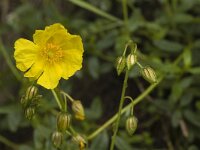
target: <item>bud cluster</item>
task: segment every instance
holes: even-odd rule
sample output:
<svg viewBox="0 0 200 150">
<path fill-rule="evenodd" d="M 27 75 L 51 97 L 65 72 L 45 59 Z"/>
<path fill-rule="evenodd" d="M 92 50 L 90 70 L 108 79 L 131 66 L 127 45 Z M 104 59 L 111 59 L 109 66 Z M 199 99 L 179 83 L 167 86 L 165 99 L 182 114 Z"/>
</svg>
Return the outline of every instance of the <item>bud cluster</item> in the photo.
<svg viewBox="0 0 200 150">
<path fill-rule="evenodd" d="M 134 65 L 135 63 L 136 65 L 137 60 L 137 56 L 134 54 L 129 54 L 127 57 L 123 56 L 117 58 L 116 68 L 117 70 L 118 75 L 119 75 L 126 69 L 130 70 Z"/>
<path fill-rule="evenodd" d="M 31 87 L 28 87 L 25 94 L 21 99 L 21 103 L 24 108 L 24 112 L 27 119 L 31 120 L 35 114 L 36 111 L 34 110 L 38 107 L 39 103 L 39 99 L 41 98 L 41 95 L 36 94 L 38 93 L 38 88 L 34 86 L 29 86 Z"/>
<path fill-rule="evenodd" d="M 117 58 L 116 65 L 117 74 L 120 75 L 123 71 L 128 70 L 130 70 L 136 63 L 140 68 L 140 72 L 144 79 L 151 83 L 156 83 L 157 81 L 157 77 L 155 72 L 152 68 L 147 66 L 148 67 L 144 67 L 138 62 L 136 53 L 137 49 L 137 45 L 131 41 L 129 41 L 125 48 L 123 55 Z M 126 58 L 126 53 L 128 45 L 129 46 L 131 47 L 131 52 Z"/>
<path fill-rule="evenodd" d="M 69 133 L 73 138 L 73 141 L 75 141 L 75 143 L 79 145 L 80 150 L 84 150 L 86 146 L 86 143 L 84 138 L 74 131 L 72 124 L 71 126 L 71 121 L 72 115 L 68 113 L 68 111 L 67 107 L 68 105 L 67 101 L 68 99 L 71 103 L 71 110 L 73 111 L 75 118 L 79 120 L 83 120 L 85 119 L 85 115 L 84 108 L 80 100 L 74 100 L 71 96 L 66 93 L 62 91 L 61 93 L 63 94 L 64 98 L 64 103 L 62 103 L 66 105 L 66 106 L 61 105 L 63 106 L 60 108 L 61 112 L 57 115 L 57 122 L 56 120 L 57 129 L 52 135 L 52 142 L 56 148 L 60 148 L 60 147 L 62 144 L 63 137 L 65 133 Z"/>
</svg>

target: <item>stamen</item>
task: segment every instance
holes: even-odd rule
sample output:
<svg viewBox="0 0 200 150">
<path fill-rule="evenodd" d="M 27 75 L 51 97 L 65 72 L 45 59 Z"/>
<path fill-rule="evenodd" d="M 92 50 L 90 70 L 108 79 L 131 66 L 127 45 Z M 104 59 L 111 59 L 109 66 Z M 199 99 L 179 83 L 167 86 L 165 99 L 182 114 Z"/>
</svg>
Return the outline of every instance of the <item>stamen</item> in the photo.
<svg viewBox="0 0 200 150">
<path fill-rule="evenodd" d="M 41 54 L 44 59 L 49 63 L 52 64 L 56 62 L 59 62 L 63 57 L 63 52 L 61 48 L 57 45 L 51 43 L 47 43 L 45 47 L 42 49 Z"/>
</svg>

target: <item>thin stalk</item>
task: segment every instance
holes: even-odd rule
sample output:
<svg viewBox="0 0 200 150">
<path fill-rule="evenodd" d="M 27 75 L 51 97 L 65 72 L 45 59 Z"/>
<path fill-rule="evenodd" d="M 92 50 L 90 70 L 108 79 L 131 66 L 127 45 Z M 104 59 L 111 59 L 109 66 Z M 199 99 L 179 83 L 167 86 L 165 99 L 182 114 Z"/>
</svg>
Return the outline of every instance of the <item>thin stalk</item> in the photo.
<svg viewBox="0 0 200 150">
<path fill-rule="evenodd" d="M 75 100 L 67 93 L 63 91 L 61 93 L 65 96 L 72 102 Z"/>
<path fill-rule="evenodd" d="M 0 143 L 2 143 L 11 148 L 15 150 L 17 150 L 19 146 L 6 138 L 1 135 L 0 136 Z"/>
<path fill-rule="evenodd" d="M 118 113 L 117 118 L 115 125 L 114 134 L 113 134 L 111 143 L 110 150 L 113 150 L 114 148 L 115 141 L 119 126 L 119 124 L 121 116 L 122 109 L 124 101 L 125 94 L 127 86 L 127 83 L 129 72 L 130 71 L 126 70 L 125 76 L 123 84 L 122 92 L 120 102 Z"/>
<path fill-rule="evenodd" d="M 62 109 L 62 104 L 55 90 L 53 89 L 51 90 L 56 101 L 60 109 L 61 111 Z"/>
</svg>

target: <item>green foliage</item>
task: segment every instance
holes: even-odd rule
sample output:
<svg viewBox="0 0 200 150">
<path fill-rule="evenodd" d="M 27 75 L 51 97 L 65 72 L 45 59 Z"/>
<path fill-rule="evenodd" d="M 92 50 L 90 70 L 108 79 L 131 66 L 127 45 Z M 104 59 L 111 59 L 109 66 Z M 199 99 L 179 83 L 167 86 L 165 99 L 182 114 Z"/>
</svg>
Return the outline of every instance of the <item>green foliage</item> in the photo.
<svg viewBox="0 0 200 150">
<path fill-rule="evenodd" d="M 0 0 L 0 13 L 1 17 L 0 26 L 0 92 L 0 150 L 7 150 L 13 149 L 26 150 L 55 150 L 51 142 L 51 134 L 56 128 L 56 114 L 57 106 L 51 92 L 39 87 L 39 94 L 43 96 L 37 109 L 37 113 L 34 119 L 30 121 L 26 120 L 20 101 L 30 83 L 15 68 L 13 58 L 14 49 L 13 44 L 15 40 L 21 37 L 27 38 L 31 40 L 35 29 L 42 29 L 47 25 L 57 22 L 62 23 L 72 34 L 80 34 L 83 40 L 85 50 L 83 68 L 73 77 L 66 81 L 62 81 L 61 88 L 70 93 L 75 99 L 80 99 L 85 107 L 86 119 L 82 123 L 72 119 L 72 124 L 76 125 L 76 130 L 82 134 L 89 135 L 115 114 L 119 104 L 123 73 L 118 77 L 114 64 L 117 57 L 121 55 L 128 40 L 130 39 L 137 43 L 139 51 L 137 51 L 138 59 L 144 65 L 150 64 L 159 76 L 164 78 L 151 95 L 145 97 L 144 101 L 136 106 L 134 110 L 134 114 L 138 119 L 138 127 L 133 136 L 126 135 L 125 126 L 125 120 L 122 115 L 119 133 L 116 139 L 115 147 L 119 150 L 158 149 L 181 150 L 198 150 L 200 147 L 199 143 L 200 139 L 200 66 L 200 55 L 199 51 L 200 47 L 200 42 L 199 38 L 200 32 L 200 0 L 194 0 L 127 0 L 128 6 L 128 29 L 124 26 L 121 0 L 103 0 L 99 1 L 89 0 L 68 0 L 64 1 L 48 0 L 17 1 Z M 129 87 L 126 94 L 135 98 L 147 88 L 149 84 L 143 80 L 138 72 L 139 68 L 135 65 L 130 71 L 128 85 Z M 89 142 L 88 150 L 106 150 L 109 148 L 112 132 L 111 126 Z M 78 146 L 72 142 L 70 136 L 66 135 L 62 149 L 76 150 Z"/>
</svg>

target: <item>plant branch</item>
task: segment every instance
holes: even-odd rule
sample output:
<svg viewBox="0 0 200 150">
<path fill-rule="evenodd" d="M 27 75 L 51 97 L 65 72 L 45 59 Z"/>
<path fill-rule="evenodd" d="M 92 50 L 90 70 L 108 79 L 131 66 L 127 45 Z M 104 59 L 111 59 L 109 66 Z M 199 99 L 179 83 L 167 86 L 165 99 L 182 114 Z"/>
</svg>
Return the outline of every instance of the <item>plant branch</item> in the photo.
<svg viewBox="0 0 200 150">
<path fill-rule="evenodd" d="M 129 72 L 130 71 L 126 70 L 125 76 L 123 84 L 122 92 L 120 102 L 119 108 L 117 116 L 116 124 L 115 125 L 114 134 L 113 134 L 111 143 L 110 150 L 113 150 L 114 148 L 115 141 L 119 126 L 120 118 L 121 118 L 121 114 L 123 106 L 125 94 L 126 91 L 128 78 Z"/>
<path fill-rule="evenodd" d="M 14 143 L 6 138 L 4 136 L 0 135 L 0 143 L 2 143 L 11 148 L 15 150 L 17 150 L 19 146 L 20 145 L 18 145 L 15 143 Z"/>
<path fill-rule="evenodd" d="M 61 111 L 62 109 L 62 104 L 55 90 L 53 89 L 51 90 L 56 101 L 60 109 Z"/>
</svg>

